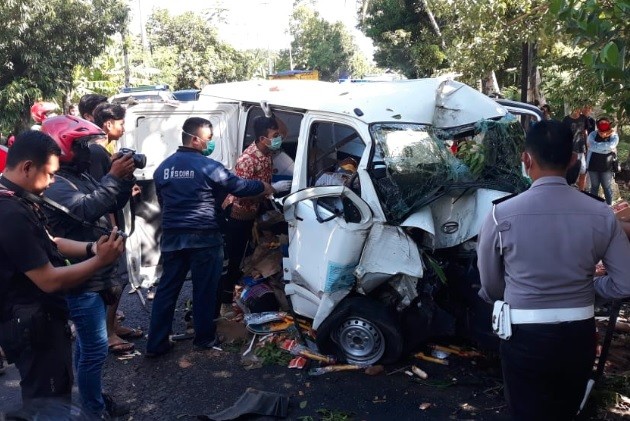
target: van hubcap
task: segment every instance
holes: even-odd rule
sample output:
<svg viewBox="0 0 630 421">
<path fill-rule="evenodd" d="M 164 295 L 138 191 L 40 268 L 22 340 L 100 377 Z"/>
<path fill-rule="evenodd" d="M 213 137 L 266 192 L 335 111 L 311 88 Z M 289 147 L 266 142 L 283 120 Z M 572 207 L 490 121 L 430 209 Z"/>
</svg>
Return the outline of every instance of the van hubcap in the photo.
<svg viewBox="0 0 630 421">
<path fill-rule="evenodd" d="M 383 356 L 385 349 L 385 342 L 382 334 L 379 328 L 367 320 L 359 317 L 352 317 L 345 320 L 338 329 L 339 344 L 349 363 L 358 364 L 372 364 L 376 362 Z"/>
</svg>

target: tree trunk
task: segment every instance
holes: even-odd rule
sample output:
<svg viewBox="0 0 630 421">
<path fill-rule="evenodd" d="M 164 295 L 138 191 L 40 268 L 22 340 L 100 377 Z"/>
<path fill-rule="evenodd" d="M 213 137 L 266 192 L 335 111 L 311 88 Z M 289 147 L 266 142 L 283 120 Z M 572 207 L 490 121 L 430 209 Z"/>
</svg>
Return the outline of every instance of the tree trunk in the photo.
<svg viewBox="0 0 630 421">
<path fill-rule="evenodd" d="M 494 70 L 488 72 L 486 76 L 482 81 L 482 93 L 487 95 L 494 94 L 500 94 L 500 91 Z"/>
</svg>

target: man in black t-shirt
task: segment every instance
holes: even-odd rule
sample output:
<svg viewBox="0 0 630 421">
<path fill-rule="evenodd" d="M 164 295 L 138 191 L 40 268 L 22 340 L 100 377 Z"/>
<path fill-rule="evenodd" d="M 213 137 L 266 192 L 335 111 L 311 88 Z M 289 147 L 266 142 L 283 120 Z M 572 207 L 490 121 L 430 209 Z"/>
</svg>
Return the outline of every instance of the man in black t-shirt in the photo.
<svg viewBox="0 0 630 421">
<path fill-rule="evenodd" d="M 588 122 L 587 117 L 581 114 L 581 108 L 577 107 L 572 110 L 570 115 L 565 116 L 562 122 L 566 127 L 570 129 L 573 135 L 573 152 L 577 153 L 580 164 L 580 169 L 577 181 L 577 185 L 580 190 L 584 190 L 586 186 L 586 163 L 585 159 L 586 155 L 586 131 Z"/>
<path fill-rule="evenodd" d="M 81 284 L 98 270 L 109 265 L 116 260 L 123 250 L 123 240 L 114 229 L 109 237 L 104 236 L 96 243 L 81 242 L 60 238 L 52 238 L 48 232 L 46 219 L 39 207 L 42 193 L 52 182 L 59 165 L 60 149 L 48 135 L 38 131 L 28 131 L 18 136 L 8 155 L 6 170 L 0 178 L 0 220 L 2 224 L 0 231 L 0 344 L 9 362 L 14 362 L 20 373 L 23 404 L 25 408 L 36 407 L 39 400 L 51 399 L 69 402 L 73 380 L 71 354 L 71 339 L 68 327 L 68 310 L 63 291 Z M 80 263 L 69 266 L 66 258 L 90 258 Z"/>
</svg>

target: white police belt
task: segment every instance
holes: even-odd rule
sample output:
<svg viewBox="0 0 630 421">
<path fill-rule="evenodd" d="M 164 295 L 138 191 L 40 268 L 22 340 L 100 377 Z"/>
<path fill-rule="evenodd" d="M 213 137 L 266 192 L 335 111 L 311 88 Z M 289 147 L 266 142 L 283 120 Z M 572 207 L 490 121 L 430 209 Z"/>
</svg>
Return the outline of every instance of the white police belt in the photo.
<svg viewBox="0 0 630 421">
<path fill-rule="evenodd" d="M 511 320 L 512 324 L 549 324 L 576 321 L 585 320 L 594 317 L 594 305 L 576 308 L 561 308 L 539 309 L 511 309 L 510 312 Z"/>
<path fill-rule="evenodd" d="M 512 332 L 512 325 L 517 324 L 549 324 L 585 320 L 594 317 L 594 305 L 577 308 L 534 309 L 511 309 L 508 303 L 499 300 L 494 303 L 492 318 L 492 326 L 493 332 L 502 339 L 506 340 L 510 339 Z"/>
</svg>

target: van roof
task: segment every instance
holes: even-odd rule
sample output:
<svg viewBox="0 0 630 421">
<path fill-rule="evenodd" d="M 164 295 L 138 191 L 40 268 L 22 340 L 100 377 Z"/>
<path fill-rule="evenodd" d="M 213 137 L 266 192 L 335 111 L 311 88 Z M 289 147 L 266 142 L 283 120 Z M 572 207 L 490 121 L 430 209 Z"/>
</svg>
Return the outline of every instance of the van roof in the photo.
<svg viewBox="0 0 630 421">
<path fill-rule="evenodd" d="M 266 99 L 271 106 L 306 110 L 314 110 L 348 115 L 368 123 L 390 121 L 409 122 L 434 125 L 443 128 L 456 127 L 475 122 L 483 118 L 503 117 L 508 111 L 489 97 L 462 83 L 444 78 L 426 78 L 428 79 L 404 80 L 358 84 L 343 84 L 317 81 L 297 80 L 260 80 L 209 85 L 203 89 L 200 98 L 216 99 L 257 104 Z"/>
</svg>

